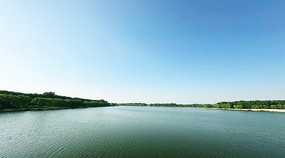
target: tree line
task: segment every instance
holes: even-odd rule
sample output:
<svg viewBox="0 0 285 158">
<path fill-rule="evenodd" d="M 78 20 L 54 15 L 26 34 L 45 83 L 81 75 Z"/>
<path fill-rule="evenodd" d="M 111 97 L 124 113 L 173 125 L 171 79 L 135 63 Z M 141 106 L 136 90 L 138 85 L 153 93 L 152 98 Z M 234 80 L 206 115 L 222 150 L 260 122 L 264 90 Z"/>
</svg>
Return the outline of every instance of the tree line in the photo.
<svg viewBox="0 0 285 158">
<path fill-rule="evenodd" d="M 8 91 L 0 90 L 0 109 L 11 109 L 32 110 L 49 109 L 72 108 L 95 107 L 112 106 L 116 105 L 129 106 L 147 106 L 170 107 L 184 107 L 207 108 L 216 108 L 233 109 L 231 108 L 240 109 L 285 109 L 285 100 L 258 100 L 246 101 L 240 100 L 242 101 L 223 102 L 219 102 L 215 104 L 187 104 L 165 103 L 156 103 L 152 104 L 140 103 L 123 103 L 119 104 L 109 103 L 104 100 L 95 100 L 79 98 L 75 98 L 64 96 L 57 95 L 53 92 L 46 92 L 42 94 L 32 93 L 24 93 Z"/>
<path fill-rule="evenodd" d="M 53 92 L 46 92 L 42 94 L 30 93 L 24 93 L 0 90 L 0 109 L 20 109 L 24 110 L 41 109 L 72 108 L 94 107 L 99 107 L 115 105 L 103 100 L 93 100 L 89 99 L 75 98 L 57 95 Z"/>
<path fill-rule="evenodd" d="M 156 107 L 154 106 L 161 107 L 202 107 L 211 108 L 214 106 L 211 104 L 184 104 L 168 103 L 154 103 L 150 104 L 142 103 L 121 103 L 117 105 L 122 106 L 152 106 Z"/>
<path fill-rule="evenodd" d="M 126 106 L 153 106 L 172 107 L 186 107 L 205 108 L 213 108 L 236 109 L 285 109 L 285 100 L 258 100 L 246 101 L 240 100 L 242 101 L 223 102 L 219 102 L 215 104 L 177 104 L 173 103 L 157 104 L 135 103 L 123 103 L 117 105 Z"/>
<path fill-rule="evenodd" d="M 216 104 L 213 104 L 213 107 L 216 108 L 227 108 L 244 109 L 285 109 L 285 100 L 263 100 L 265 101 L 258 100 L 254 100 L 252 101 L 242 101 L 224 102 L 220 102 Z"/>
</svg>

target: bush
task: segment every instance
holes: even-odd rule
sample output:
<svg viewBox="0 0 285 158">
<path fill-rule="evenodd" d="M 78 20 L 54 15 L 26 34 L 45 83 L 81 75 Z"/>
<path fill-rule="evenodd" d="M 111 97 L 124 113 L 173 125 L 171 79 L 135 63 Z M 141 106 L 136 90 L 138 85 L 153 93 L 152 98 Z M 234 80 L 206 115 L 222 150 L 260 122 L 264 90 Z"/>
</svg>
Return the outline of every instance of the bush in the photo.
<svg viewBox="0 0 285 158">
<path fill-rule="evenodd" d="M 233 107 L 236 109 L 242 109 L 242 105 L 234 105 Z"/>
</svg>

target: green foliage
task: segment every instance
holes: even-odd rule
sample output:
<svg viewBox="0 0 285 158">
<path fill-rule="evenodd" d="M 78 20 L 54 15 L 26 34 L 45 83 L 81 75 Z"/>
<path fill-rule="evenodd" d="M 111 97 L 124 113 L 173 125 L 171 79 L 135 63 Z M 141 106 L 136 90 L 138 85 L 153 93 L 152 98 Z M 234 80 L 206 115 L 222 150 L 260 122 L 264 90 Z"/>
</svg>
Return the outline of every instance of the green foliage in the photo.
<svg viewBox="0 0 285 158">
<path fill-rule="evenodd" d="M 218 103 L 221 108 L 228 109 L 232 107 L 231 104 L 232 103 L 221 102 L 223 103 Z"/>
<path fill-rule="evenodd" d="M 203 108 L 213 108 L 213 105 L 211 104 L 183 104 L 167 103 L 162 103 L 158 104 L 158 103 L 153 104 L 139 103 L 120 103 L 122 104 L 118 104 L 116 105 L 123 106 L 151 106 L 166 107 L 191 107 L 200 108 L 198 107 Z"/>
<path fill-rule="evenodd" d="M 104 100 L 92 100 L 88 99 L 76 98 L 69 97 L 56 95 L 54 92 L 46 92 L 42 94 L 28 93 L 23 93 L 7 91 L 0 90 L 0 109 L 31 109 L 36 108 L 43 109 L 47 109 L 51 107 L 54 108 L 75 108 L 92 107 L 113 106 L 117 105 L 132 106 L 153 106 L 176 107 L 183 107 L 206 108 L 223 108 L 227 109 L 231 108 L 242 109 L 285 109 L 285 100 L 266 100 L 262 101 L 258 100 L 249 101 L 245 101 L 221 102 L 214 104 L 184 104 L 166 103 L 162 104 L 154 103 L 156 104 L 135 103 L 111 104 Z"/>
<path fill-rule="evenodd" d="M 144 103 L 122 103 L 117 105 L 124 106 L 150 106 L 148 104 Z"/>
<path fill-rule="evenodd" d="M 276 105 L 271 105 L 270 108 L 272 109 L 276 109 Z"/>
<path fill-rule="evenodd" d="M 178 105 L 174 103 L 168 103 L 160 104 L 156 103 L 154 104 L 149 104 L 149 106 L 160 106 L 169 107 L 180 106 L 182 105 Z"/>
<path fill-rule="evenodd" d="M 262 101 L 258 100 L 249 101 L 245 101 L 241 100 L 243 101 L 226 102 L 221 102 L 216 104 L 218 104 L 223 108 L 227 107 L 226 104 L 229 105 L 230 103 L 231 107 L 239 109 L 243 108 L 244 109 L 277 109 L 283 109 L 283 105 L 285 105 L 285 100 L 266 100 Z"/>
<path fill-rule="evenodd" d="M 281 104 L 277 104 L 276 107 L 276 109 L 282 109 L 283 107 L 283 105 Z"/>
<path fill-rule="evenodd" d="M 78 98 L 74 98 L 56 95 L 54 92 L 46 92 L 42 94 L 28 94 L 16 92 L 4 91 L 0 91 L 0 109 L 31 109 L 35 108 L 46 109 L 50 107 L 54 107 L 61 108 L 59 107 L 70 108 L 92 107 L 109 106 L 111 106 L 111 104 L 104 100 L 94 100 Z"/>
<path fill-rule="evenodd" d="M 55 93 L 53 92 L 44 92 L 43 95 L 43 97 L 50 98 L 54 98 L 55 97 Z"/>
<path fill-rule="evenodd" d="M 214 104 L 213 107 L 216 108 L 220 108 L 222 107 L 218 104 Z"/>
<path fill-rule="evenodd" d="M 53 103 L 53 99 L 49 98 L 45 98 L 37 97 L 38 98 L 34 98 L 31 102 L 31 104 L 35 107 L 50 107 L 54 105 Z"/>
<path fill-rule="evenodd" d="M 242 109 L 242 105 L 234 105 L 233 107 L 236 109 Z"/>
<path fill-rule="evenodd" d="M 25 107 L 29 106 L 28 105 L 31 101 L 32 100 L 31 97 L 23 95 L 18 95 L 17 98 L 19 100 L 21 108 Z"/>
<path fill-rule="evenodd" d="M 250 101 L 246 101 L 240 100 L 242 101 L 225 102 L 221 102 L 214 104 L 177 104 L 173 103 L 165 104 L 155 104 L 135 103 L 127 103 L 119 104 L 117 105 L 130 106 L 156 106 L 175 107 L 186 107 L 205 108 L 223 108 L 228 109 L 232 108 L 239 109 L 279 109 L 285 109 L 285 100 L 268 100 L 262 101 L 258 100 Z"/>
<path fill-rule="evenodd" d="M 204 104 L 204 107 L 207 108 L 213 108 L 213 105 L 211 104 Z"/>
</svg>

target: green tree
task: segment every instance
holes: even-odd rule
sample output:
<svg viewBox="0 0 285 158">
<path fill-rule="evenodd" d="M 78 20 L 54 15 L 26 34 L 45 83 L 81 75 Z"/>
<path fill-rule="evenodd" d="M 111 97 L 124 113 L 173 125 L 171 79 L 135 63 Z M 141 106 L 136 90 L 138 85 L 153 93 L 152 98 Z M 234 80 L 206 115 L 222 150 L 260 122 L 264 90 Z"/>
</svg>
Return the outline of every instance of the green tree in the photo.
<svg viewBox="0 0 285 158">
<path fill-rule="evenodd" d="M 43 97 L 50 98 L 54 98 L 56 96 L 54 92 L 44 92 L 43 95 Z"/>
<path fill-rule="evenodd" d="M 53 104 L 52 105 L 52 100 L 48 98 L 44 98 L 38 97 L 36 98 L 34 98 L 31 102 L 31 104 L 35 105 L 35 107 L 43 107 L 52 106 Z"/>
<path fill-rule="evenodd" d="M 242 109 L 242 105 L 234 105 L 233 107 L 236 109 Z"/>
<path fill-rule="evenodd" d="M 282 104 L 277 104 L 276 107 L 278 109 L 282 109 L 283 108 Z"/>
<path fill-rule="evenodd" d="M 8 97 L 9 95 L 4 94 L 0 94 L 0 104 L 2 108 L 9 107 L 10 105 L 10 101 Z"/>
<path fill-rule="evenodd" d="M 18 95 L 17 98 L 18 101 L 19 99 L 20 108 L 26 108 L 31 101 L 32 99 L 28 96 L 22 95 Z"/>
<path fill-rule="evenodd" d="M 220 105 L 218 104 L 214 104 L 213 107 L 216 108 L 220 108 Z"/>
<path fill-rule="evenodd" d="M 270 108 L 272 109 L 276 109 L 276 105 L 271 105 Z"/>
</svg>

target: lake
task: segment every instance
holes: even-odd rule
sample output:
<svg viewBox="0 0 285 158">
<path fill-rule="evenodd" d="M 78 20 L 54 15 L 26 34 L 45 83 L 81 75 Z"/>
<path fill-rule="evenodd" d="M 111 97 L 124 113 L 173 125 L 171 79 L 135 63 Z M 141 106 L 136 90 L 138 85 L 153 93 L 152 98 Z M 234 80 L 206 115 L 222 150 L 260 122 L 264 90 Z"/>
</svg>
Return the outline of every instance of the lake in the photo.
<svg viewBox="0 0 285 158">
<path fill-rule="evenodd" d="M 187 108 L 161 107 L 136 107 L 118 106 L 116 107 L 108 107 L 43 111 L 36 111 L 0 113 L 0 157 L 9 157 L 13 158 L 24 157 L 104 157 L 108 158 L 113 157 L 185 157 L 285 157 L 285 113 L 261 112 L 217 110 L 213 109 Z"/>
</svg>

